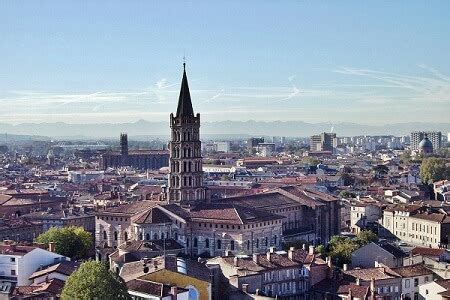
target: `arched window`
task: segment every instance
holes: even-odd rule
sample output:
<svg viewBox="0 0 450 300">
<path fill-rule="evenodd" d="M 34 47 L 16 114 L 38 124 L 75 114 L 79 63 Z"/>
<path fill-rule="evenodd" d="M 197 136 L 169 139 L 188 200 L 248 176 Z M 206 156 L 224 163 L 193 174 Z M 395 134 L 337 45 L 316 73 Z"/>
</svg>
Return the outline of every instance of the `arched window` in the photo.
<svg viewBox="0 0 450 300">
<path fill-rule="evenodd" d="M 259 238 L 257 238 L 256 241 L 256 248 L 259 248 Z"/>
<path fill-rule="evenodd" d="M 189 238 L 187 238 L 186 241 L 186 246 L 188 249 L 189 245 Z"/>
<path fill-rule="evenodd" d="M 221 240 L 219 240 L 221 239 L 217 240 L 217 249 L 221 249 Z"/>
<path fill-rule="evenodd" d="M 198 247 L 198 239 L 195 237 L 193 241 L 193 247 Z"/>
<path fill-rule="evenodd" d="M 165 236 L 163 232 L 161 234 L 161 239 L 163 240 Z"/>
<path fill-rule="evenodd" d="M 128 234 L 125 230 L 124 234 L 124 238 L 126 242 L 128 239 Z"/>
<path fill-rule="evenodd" d="M 177 240 L 178 240 L 178 233 L 176 232 L 174 232 L 174 239 Z"/>
<path fill-rule="evenodd" d="M 150 239 L 150 235 L 148 232 L 146 235 L 146 240 L 149 241 Z"/>
<path fill-rule="evenodd" d="M 191 286 L 187 286 L 188 290 L 189 290 L 189 294 L 188 299 L 191 300 L 197 300 L 199 299 L 199 295 L 200 295 L 198 291 L 195 287 Z"/>
<path fill-rule="evenodd" d="M 209 248 L 210 247 L 210 243 L 208 238 L 206 238 L 205 243 L 205 248 Z"/>
<path fill-rule="evenodd" d="M 266 237 L 265 240 L 265 245 L 267 248 L 268 244 L 268 237 Z"/>
<path fill-rule="evenodd" d="M 277 235 L 275 235 L 274 238 L 274 244 L 276 247 L 277 243 Z"/>
<path fill-rule="evenodd" d="M 250 242 L 248 239 L 247 244 L 247 250 L 250 250 Z"/>
<path fill-rule="evenodd" d="M 142 233 L 139 233 L 139 240 L 143 240 L 143 236 Z"/>
<path fill-rule="evenodd" d="M 116 230 L 114 233 L 114 240 L 118 241 L 117 240 L 118 238 L 118 234 Z"/>
<path fill-rule="evenodd" d="M 153 240 L 157 240 L 158 238 L 157 234 L 155 233 L 154 232 L 153 239 Z"/>
<path fill-rule="evenodd" d="M 235 250 L 235 244 L 234 240 L 231 240 L 230 244 L 230 248 L 231 250 Z"/>
<path fill-rule="evenodd" d="M 107 237 L 107 233 L 104 229 L 103 234 L 103 239 L 105 239 L 106 241 Z"/>
</svg>

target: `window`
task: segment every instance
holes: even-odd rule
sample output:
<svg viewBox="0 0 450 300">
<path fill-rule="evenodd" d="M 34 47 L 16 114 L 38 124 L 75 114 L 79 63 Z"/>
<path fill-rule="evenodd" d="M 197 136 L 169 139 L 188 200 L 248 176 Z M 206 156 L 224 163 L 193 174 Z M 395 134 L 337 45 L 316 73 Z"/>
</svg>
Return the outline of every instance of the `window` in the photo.
<svg viewBox="0 0 450 300">
<path fill-rule="evenodd" d="M 16 270 L 15 269 L 11 269 L 11 276 L 15 276 L 16 274 Z"/>
<path fill-rule="evenodd" d="M 221 240 L 219 240 L 221 239 L 217 240 L 217 249 L 221 249 Z"/>
<path fill-rule="evenodd" d="M 406 279 L 405 282 L 405 288 L 409 288 L 410 286 L 410 279 Z"/>
<path fill-rule="evenodd" d="M 210 239 L 206 238 L 205 243 L 205 248 L 209 248 L 210 247 L 209 243 L 210 244 L 209 240 Z"/>
<path fill-rule="evenodd" d="M 10 260 L 10 262 L 15 262 L 15 257 L 11 257 Z"/>
<path fill-rule="evenodd" d="M 125 241 L 128 241 L 128 234 L 125 230 L 124 237 Z"/>
<path fill-rule="evenodd" d="M 417 287 L 419 284 L 419 279 L 418 278 L 414 278 L 414 287 Z"/>
<path fill-rule="evenodd" d="M 250 250 L 250 242 L 248 239 L 247 244 L 247 250 Z"/>
<path fill-rule="evenodd" d="M 231 240 L 230 243 L 230 248 L 231 250 L 235 250 L 235 245 L 234 240 Z"/>
<path fill-rule="evenodd" d="M 193 241 L 193 247 L 197 247 L 198 245 L 198 239 L 195 237 Z"/>
<path fill-rule="evenodd" d="M 116 230 L 114 233 L 114 240 L 118 241 L 117 240 L 118 238 L 118 234 Z"/>
<path fill-rule="evenodd" d="M 259 248 L 259 240 L 257 237 L 256 242 L 256 248 Z"/>
<path fill-rule="evenodd" d="M 103 239 L 106 240 L 107 239 L 107 235 L 106 231 L 103 231 Z"/>
</svg>

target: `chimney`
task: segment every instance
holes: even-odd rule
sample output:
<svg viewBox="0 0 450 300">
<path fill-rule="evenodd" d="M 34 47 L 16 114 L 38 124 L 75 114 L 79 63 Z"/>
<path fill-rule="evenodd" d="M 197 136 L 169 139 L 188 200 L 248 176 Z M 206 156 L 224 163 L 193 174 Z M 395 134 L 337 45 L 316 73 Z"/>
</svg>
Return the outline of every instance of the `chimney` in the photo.
<svg viewBox="0 0 450 300">
<path fill-rule="evenodd" d="M 343 271 L 347 271 L 348 269 L 348 264 L 343 264 Z"/>
<path fill-rule="evenodd" d="M 327 257 L 327 264 L 329 268 L 332 268 L 332 262 L 331 257 Z"/>
<path fill-rule="evenodd" d="M 371 278 L 370 285 L 370 289 L 373 296 L 375 293 L 375 279 L 373 278 Z"/>
<path fill-rule="evenodd" d="M 294 256 L 295 247 L 290 247 L 288 251 L 288 258 L 291 260 L 293 260 Z"/>
<path fill-rule="evenodd" d="M 234 266 L 236 266 L 237 268 L 238 264 L 238 257 L 234 257 L 233 262 Z"/>
<path fill-rule="evenodd" d="M 379 262 L 378 261 L 374 261 L 374 267 L 376 268 L 380 267 Z"/>
<path fill-rule="evenodd" d="M 55 242 L 49 242 L 48 247 L 48 251 L 53 252 L 55 252 Z"/>
<path fill-rule="evenodd" d="M 302 250 L 305 250 L 306 252 L 306 244 L 302 244 Z"/>
<path fill-rule="evenodd" d="M 254 253 L 252 257 L 253 261 L 257 264 L 259 264 L 259 257 L 257 253 Z"/>
<path fill-rule="evenodd" d="M 273 253 L 274 252 L 270 252 L 270 251 L 266 253 L 266 257 L 269 262 L 271 262 L 271 256 Z"/>
<path fill-rule="evenodd" d="M 231 256 L 231 251 L 229 250 L 225 250 L 224 254 L 225 256 L 226 257 Z"/>
<path fill-rule="evenodd" d="M 314 247 L 315 246 L 311 245 L 310 244 L 308 254 L 311 255 L 315 254 L 314 253 Z"/>
<path fill-rule="evenodd" d="M 177 290 L 177 286 L 171 286 L 171 288 L 170 292 L 171 298 L 172 300 L 176 300 L 177 298 L 178 291 Z"/>
<path fill-rule="evenodd" d="M 270 253 L 274 253 L 276 248 L 274 247 L 270 247 L 269 250 Z"/>
<path fill-rule="evenodd" d="M 356 285 L 360 286 L 360 279 L 358 278 L 356 278 Z"/>
<path fill-rule="evenodd" d="M 248 284 L 242 284 L 241 288 L 244 293 L 248 293 Z"/>
</svg>

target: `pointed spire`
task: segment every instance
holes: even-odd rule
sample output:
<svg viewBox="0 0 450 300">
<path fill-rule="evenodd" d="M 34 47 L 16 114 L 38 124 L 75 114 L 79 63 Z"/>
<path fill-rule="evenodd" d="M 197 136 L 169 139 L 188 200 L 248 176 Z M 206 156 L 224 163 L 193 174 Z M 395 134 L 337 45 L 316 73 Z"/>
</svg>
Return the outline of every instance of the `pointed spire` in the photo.
<svg viewBox="0 0 450 300">
<path fill-rule="evenodd" d="M 191 100 L 189 89 L 186 72 L 185 65 L 185 61 L 183 64 L 183 75 L 180 92 L 177 110 L 176 117 L 194 117 L 194 113 Z"/>
</svg>

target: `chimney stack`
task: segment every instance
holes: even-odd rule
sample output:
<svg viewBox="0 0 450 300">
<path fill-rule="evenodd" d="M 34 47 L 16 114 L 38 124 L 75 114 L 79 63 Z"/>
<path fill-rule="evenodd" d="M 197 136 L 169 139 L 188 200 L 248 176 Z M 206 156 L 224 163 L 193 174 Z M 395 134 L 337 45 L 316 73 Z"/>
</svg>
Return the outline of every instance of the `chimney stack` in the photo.
<svg viewBox="0 0 450 300">
<path fill-rule="evenodd" d="M 347 271 L 348 269 L 348 264 L 343 264 L 343 271 Z"/>
<path fill-rule="evenodd" d="M 310 244 L 308 254 L 311 255 L 315 254 L 314 253 L 314 247 L 315 246 L 311 245 Z"/>
<path fill-rule="evenodd" d="M 274 253 L 276 248 L 274 247 L 270 247 L 269 250 L 270 253 Z"/>
<path fill-rule="evenodd" d="M 231 256 L 231 251 L 229 250 L 225 250 L 224 255 L 226 257 Z"/>
<path fill-rule="evenodd" d="M 332 261 L 331 257 L 327 257 L 327 264 L 329 268 L 332 268 Z"/>
<path fill-rule="evenodd" d="M 49 242 L 48 247 L 48 251 L 53 252 L 55 252 L 55 242 Z"/>
<path fill-rule="evenodd" d="M 177 291 L 177 286 L 171 286 L 171 288 L 170 292 L 171 298 L 172 300 L 176 300 L 177 299 L 178 289 Z"/>
<path fill-rule="evenodd" d="M 269 262 L 271 262 L 271 256 L 273 253 L 274 252 L 270 252 L 270 251 L 266 253 L 266 257 Z"/>
<path fill-rule="evenodd" d="M 259 264 L 259 257 L 257 253 L 254 253 L 252 257 L 253 261 L 257 264 Z"/>
<path fill-rule="evenodd" d="M 294 256 L 295 247 L 290 247 L 288 251 L 288 258 L 291 260 L 293 260 Z"/>
<path fill-rule="evenodd" d="M 238 261 L 239 263 L 238 258 L 239 257 L 234 257 L 233 262 L 235 267 L 236 266 L 237 268 L 238 265 Z"/>
<path fill-rule="evenodd" d="M 303 244 L 302 246 L 302 250 L 305 250 L 306 252 L 306 244 Z"/>
</svg>

